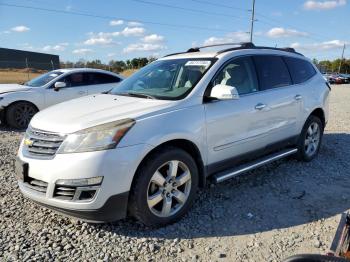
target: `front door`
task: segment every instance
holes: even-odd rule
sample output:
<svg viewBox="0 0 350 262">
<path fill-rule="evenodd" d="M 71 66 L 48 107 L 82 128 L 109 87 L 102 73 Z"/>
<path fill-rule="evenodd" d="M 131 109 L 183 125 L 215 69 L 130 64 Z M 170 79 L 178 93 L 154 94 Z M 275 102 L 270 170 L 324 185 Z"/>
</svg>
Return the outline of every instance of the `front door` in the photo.
<svg viewBox="0 0 350 262">
<path fill-rule="evenodd" d="M 81 97 L 87 95 L 87 88 L 85 84 L 84 77 L 84 73 L 74 73 L 57 80 L 60 82 L 65 82 L 67 87 L 61 88 L 57 91 L 54 90 L 54 83 L 49 89 L 48 87 L 45 91 L 45 103 L 46 107 L 62 102 Z"/>
</svg>

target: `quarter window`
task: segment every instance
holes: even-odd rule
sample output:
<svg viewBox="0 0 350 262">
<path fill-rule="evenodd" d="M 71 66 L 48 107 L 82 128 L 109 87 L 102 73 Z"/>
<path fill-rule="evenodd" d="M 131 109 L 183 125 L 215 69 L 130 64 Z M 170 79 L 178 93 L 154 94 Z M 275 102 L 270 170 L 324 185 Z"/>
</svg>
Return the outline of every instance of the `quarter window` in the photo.
<svg viewBox="0 0 350 262">
<path fill-rule="evenodd" d="M 242 57 L 233 60 L 226 65 L 218 74 L 215 78 L 213 84 L 216 85 L 220 84 L 235 87 L 240 95 L 252 93 L 258 91 L 258 84 L 256 75 L 253 63 L 251 57 Z"/>
<path fill-rule="evenodd" d="M 257 68 L 258 77 L 260 82 L 260 89 L 265 90 L 291 85 L 292 83 L 290 75 L 286 65 L 282 58 L 278 56 L 270 56 L 261 55 L 253 57 Z"/>
<path fill-rule="evenodd" d="M 313 77 L 316 73 L 315 69 L 314 68 L 310 62 L 301 59 L 289 57 L 284 58 L 286 62 L 292 77 L 294 85 L 295 84 L 299 84 L 304 82 L 308 80 Z"/>
</svg>

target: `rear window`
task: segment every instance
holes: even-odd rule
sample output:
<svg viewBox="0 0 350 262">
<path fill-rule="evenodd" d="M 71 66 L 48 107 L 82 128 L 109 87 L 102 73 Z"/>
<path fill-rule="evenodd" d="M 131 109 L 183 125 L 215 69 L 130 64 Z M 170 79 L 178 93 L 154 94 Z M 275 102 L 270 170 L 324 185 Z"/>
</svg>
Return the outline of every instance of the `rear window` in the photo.
<svg viewBox="0 0 350 262">
<path fill-rule="evenodd" d="M 291 85 L 292 81 L 288 70 L 286 64 L 280 56 L 260 55 L 262 56 L 255 56 L 254 59 L 257 68 L 257 72 L 260 84 L 260 89 L 265 90 Z"/>
<path fill-rule="evenodd" d="M 316 73 L 315 69 L 314 68 L 310 62 L 301 59 L 289 57 L 284 58 L 286 62 L 292 77 L 293 83 L 295 84 L 299 84 L 304 82 L 308 80 L 313 77 Z"/>
</svg>

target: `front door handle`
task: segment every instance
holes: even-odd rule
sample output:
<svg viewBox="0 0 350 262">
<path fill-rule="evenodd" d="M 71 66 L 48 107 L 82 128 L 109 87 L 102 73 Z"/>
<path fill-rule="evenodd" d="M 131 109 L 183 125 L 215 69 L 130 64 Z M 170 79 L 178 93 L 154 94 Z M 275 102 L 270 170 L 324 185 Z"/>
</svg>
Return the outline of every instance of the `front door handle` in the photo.
<svg viewBox="0 0 350 262">
<path fill-rule="evenodd" d="M 84 91 L 79 91 L 78 94 L 81 95 L 87 93 Z"/>
<path fill-rule="evenodd" d="M 266 104 L 260 103 L 258 103 L 255 107 L 256 110 L 261 110 L 265 108 L 266 106 Z"/>
<path fill-rule="evenodd" d="M 295 95 L 294 99 L 297 101 L 301 100 L 302 98 L 302 96 L 298 94 L 299 95 Z"/>
</svg>

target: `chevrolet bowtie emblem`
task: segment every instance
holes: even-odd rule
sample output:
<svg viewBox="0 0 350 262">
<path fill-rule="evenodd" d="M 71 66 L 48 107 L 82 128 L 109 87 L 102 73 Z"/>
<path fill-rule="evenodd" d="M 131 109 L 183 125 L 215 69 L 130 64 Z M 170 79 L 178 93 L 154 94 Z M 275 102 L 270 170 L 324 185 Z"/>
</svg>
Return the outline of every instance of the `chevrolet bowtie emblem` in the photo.
<svg viewBox="0 0 350 262">
<path fill-rule="evenodd" d="M 33 141 L 27 138 L 24 140 L 24 144 L 27 146 L 32 146 L 33 145 Z"/>
</svg>

